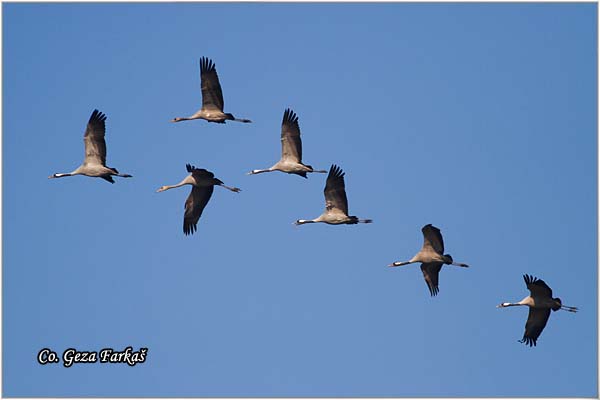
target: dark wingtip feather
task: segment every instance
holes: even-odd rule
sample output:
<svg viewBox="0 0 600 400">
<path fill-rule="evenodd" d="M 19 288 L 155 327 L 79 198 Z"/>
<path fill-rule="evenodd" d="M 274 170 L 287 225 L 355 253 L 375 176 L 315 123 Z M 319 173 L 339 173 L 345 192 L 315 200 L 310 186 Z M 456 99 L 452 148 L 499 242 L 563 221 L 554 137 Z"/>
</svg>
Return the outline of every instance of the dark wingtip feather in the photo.
<svg viewBox="0 0 600 400">
<path fill-rule="evenodd" d="M 215 66 L 214 62 L 210 59 L 206 57 L 201 57 L 200 59 L 200 63 L 201 73 L 213 71 L 215 71 Z"/>
<path fill-rule="evenodd" d="M 186 164 L 186 168 L 187 172 L 188 172 L 192 173 L 196 168 L 196 167 L 190 164 Z"/>
<path fill-rule="evenodd" d="M 527 345 L 530 347 L 536 346 L 537 342 L 537 339 L 523 336 L 523 339 L 519 340 L 520 343 L 524 343 L 527 347 Z"/>
<path fill-rule="evenodd" d="M 298 122 L 298 118 L 295 112 L 289 108 L 285 108 L 287 109 L 284 112 L 283 121 L 282 119 L 282 124 L 289 123 L 296 123 Z"/>
<path fill-rule="evenodd" d="M 106 119 L 106 115 L 96 109 L 94 109 L 90 117 L 89 122 L 90 123 L 95 122 L 93 121 L 104 122 Z"/>
<path fill-rule="evenodd" d="M 530 275 L 526 274 L 524 275 L 523 276 L 524 280 L 526 284 L 527 285 L 535 283 L 540 281 L 539 279 Z"/>
<path fill-rule="evenodd" d="M 329 177 L 338 177 L 342 178 L 345 176 L 345 172 L 338 166 L 334 164 L 332 164 L 331 168 L 330 166 Z"/>
<path fill-rule="evenodd" d="M 184 222 L 183 231 L 186 236 L 193 234 L 197 229 L 197 228 L 196 224 L 192 224 L 186 225 L 185 220 Z"/>
</svg>

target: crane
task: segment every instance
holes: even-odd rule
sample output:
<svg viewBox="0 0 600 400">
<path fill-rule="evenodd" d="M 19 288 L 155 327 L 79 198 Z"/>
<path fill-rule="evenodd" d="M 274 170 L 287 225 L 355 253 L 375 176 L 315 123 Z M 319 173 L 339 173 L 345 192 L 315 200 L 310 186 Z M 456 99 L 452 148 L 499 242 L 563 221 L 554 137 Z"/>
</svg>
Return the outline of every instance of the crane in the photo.
<svg viewBox="0 0 600 400">
<path fill-rule="evenodd" d="M 456 263 L 449 254 L 444 254 L 444 247 L 443 240 L 440 229 L 430 224 L 426 224 L 421 230 L 424 238 L 424 242 L 420 251 L 413 257 L 409 261 L 397 262 L 387 265 L 390 267 L 396 267 L 410 264 L 420 262 L 423 275 L 430 292 L 431 296 L 436 296 L 439 291 L 439 273 L 443 265 L 453 265 L 461 267 L 470 267 L 466 264 L 462 263 Z"/>
<path fill-rule="evenodd" d="M 523 337 L 519 342 L 524 343 L 530 346 L 536 346 L 539 337 L 547 323 L 551 311 L 565 310 L 571 312 L 578 312 L 578 307 L 563 306 L 560 298 L 552 298 L 552 290 L 544 281 L 527 274 L 522 276 L 531 295 L 516 303 L 503 302 L 496 307 L 501 308 L 515 306 L 529 306 L 529 312 Z"/>
<path fill-rule="evenodd" d="M 201 109 L 191 116 L 187 117 L 177 117 L 171 120 L 171 122 L 178 122 L 187 120 L 204 119 L 209 122 L 220 123 L 225 123 L 226 119 L 246 123 L 251 123 L 250 119 L 237 119 L 230 113 L 223 113 L 224 103 L 223 96 L 214 62 L 207 57 L 200 57 L 200 64 L 201 89 L 202 97 L 202 105 Z"/>
<path fill-rule="evenodd" d="M 315 172 L 318 173 L 328 173 L 324 170 L 314 170 L 312 166 L 303 164 L 302 161 L 302 144 L 300 136 L 300 131 L 297 114 L 289 108 L 284 111 L 281 129 L 281 136 L 282 152 L 281 159 L 274 165 L 267 169 L 255 169 L 247 174 L 257 174 L 266 172 L 279 171 L 291 174 L 295 174 L 307 178 L 307 173 Z"/>
<path fill-rule="evenodd" d="M 213 173 L 204 169 L 199 169 L 189 164 L 186 164 L 186 170 L 191 173 L 184 178 L 181 182 L 175 185 L 168 185 L 160 187 L 156 192 L 161 192 L 186 185 L 193 185 L 192 189 L 185 203 L 185 209 L 183 225 L 183 231 L 186 236 L 194 233 L 197 228 L 197 223 L 205 207 L 210 199 L 216 185 L 237 193 L 241 191 L 239 188 L 226 186 L 222 181 L 214 177 Z"/>
<path fill-rule="evenodd" d="M 106 115 L 96 109 L 94 109 L 88 122 L 84 135 L 85 156 L 82 164 L 76 169 L 69 173 L 56 173 L 47 177 L 50 179 L 70 176 L 81 175 L 92 177 L 99 177 L 111 183 L 116 183 L 111 176 L 116 176 L 128 178 L 132 175 L 119 173 L 116 168 L 106 167 L 106 156 L 105 127 Z"/>
<path fill-rule="evenodd" d="M 348 216 L 348 204 L 345 190 L 344 173 L 339 166 L 333 164 L 330 168 L 325 187 L 324 192 L 326 203 L 325 211 L 317 218 L 310 220 L 298 219 L 294 224 L 299 225 L 309 223 L 316 223 L 321 222 L 334 225 L 346 224 L 371 223 L 372 219 L 359 219 L 357 216 Z"/>
</svg>

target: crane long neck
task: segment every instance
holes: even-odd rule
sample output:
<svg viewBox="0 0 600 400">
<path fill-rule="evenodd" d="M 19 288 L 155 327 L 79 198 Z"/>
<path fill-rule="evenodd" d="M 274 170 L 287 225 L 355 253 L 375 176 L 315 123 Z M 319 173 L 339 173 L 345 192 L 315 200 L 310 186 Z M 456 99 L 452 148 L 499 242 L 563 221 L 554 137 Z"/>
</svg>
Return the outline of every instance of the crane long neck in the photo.
<svg viewBox="0 0 600 400">
<path fill-rule="evenodd" d="M 180 183 L 175 185 L 167 186 L 165 187 L 165 191 L 166 190 L 179 187 L 183 186 L 187 183 L 184 182 L 182 182 Z"/>
<path fill-rule="evenodd" d="M 409 260 L 403 263 L 408 264 L 410 264 L 415 263 L 422 262 L 422 258 L 420 256 L 420 252 L 419 252 Z"/>
<path fill-rule="evenodd" d="M 166 185 L 159 189 L 159 191 L 165 191 L 170 189 L 177 188 L 183 186 L 187 184 L 191 184 L 186 177 L 186 179 L 185 179 L 179 183 L 174 185 Z"/>
<path fill-rule="evenodd" d="M 530 297 L 526 297 L 526 298 L 516 303 L 512 303 L 506 302 L 502 303 L 497 307 L 502 307 L 521 306 L 530 306 L 531 301 Z"/>
<path fill-rule="evenodd" d="M 412 263 L 415 261 L 403 261 L 401 262 L 394 262 L 391 264 L 388 265 L 391 267 L 395 267 L 407 265 Z"/>
<path fill-rule="evenodd" d="M 192 116 L 188 117 L 176 117 L 171 120 L 171 122 L 178 122 L 183 121 L 196 119 L 195 116 Z"/>
<path fill-rule="evenodd" d="M 262 173 L 269 172 L 273 171 L 272 166 L 271 168 L 265 169 L 257 169 L 250 171 L 249 175 L 250 174 L 258 174 Z"/>
<path fill-rule="evenodd" d="M 82 167 L 80 166 L 75 170 L 69 173 L 56 173 L 50 176 L 49 178 L 59 178 L 77 175 L 80 175 L 81 173 L 80 171 Z"/>
</svg>

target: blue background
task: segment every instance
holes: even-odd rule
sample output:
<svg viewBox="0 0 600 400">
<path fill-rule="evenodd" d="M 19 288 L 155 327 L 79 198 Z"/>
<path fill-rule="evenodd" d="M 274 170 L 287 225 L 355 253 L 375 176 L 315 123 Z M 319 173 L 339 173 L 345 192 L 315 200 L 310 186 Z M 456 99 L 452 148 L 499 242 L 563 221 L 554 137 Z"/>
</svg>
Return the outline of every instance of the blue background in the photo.
<svg viewBox="0 0 600 400">
<path fill-rule="evenodd" d="M 3 396 L 546 396 L 597 397 L 597 4 L 24 4 L 4 3 L 3 14 Z M 323 211 L 325 174 L 313 174 L 307 179 L 279 173 L 245 176 L 252 169 L 269 167 L 280 158 L 280 121 L 287 106 L 299 114 L 306 163 L 325 170 L 334 162 L 344 168 L 350 213 L 375 223 L 355 226 L 291 225 L 297 218 L 314 218 Z M 520 343 L 528 310 L 524 308 L 496 309 L 499 302 L 520 300 L 528 294 L 522 276 L 525 272 L 545 280 L 566 305 L 581 307 L 579 313 L 554 312 L 534 349 Z M 82 132 L 94 107 L 107 114 L 107 164 L 135 177 L 111 185 L 100 179 L 77 177 L 49 180 L 51 173 L 73 171 L 83 159 Z M 183 180 L 186 162 L 211 171 L 226 184 L 243 188 L 239 195 L 217 187 L 193 237 L 182 233 L 183 205 L 190 187 L 155 194 L 156 188 Z M 422 245 L 421 227 L 429 222 L 442 229 L 448 254 L 472 268 L 443 267 L 438 297 L 431 298 L 417 264 L 395 269 L 385 265 L 412 257 Z M 225 96 L 225 110 L 254 123 L 210 124 L 202 120 L 170 124 L 171 117 L 192 115 L 200 106 L 198 59 L 203 55 L 214 59 Z M 70 346 L 82 350 L 120 349 L 148 347 L 147 362 L 137 365 L 38 365 L 37 351 L 47 346 L 60 354 Z"/>
</svg>

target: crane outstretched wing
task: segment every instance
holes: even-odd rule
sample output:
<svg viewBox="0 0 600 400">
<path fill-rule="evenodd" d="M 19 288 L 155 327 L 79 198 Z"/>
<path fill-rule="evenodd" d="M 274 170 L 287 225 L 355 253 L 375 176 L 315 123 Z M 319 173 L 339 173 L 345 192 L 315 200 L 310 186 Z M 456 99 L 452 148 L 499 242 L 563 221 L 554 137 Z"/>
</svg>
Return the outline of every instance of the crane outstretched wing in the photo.
<svg viewBox="0 0 600 400">
<path fill-rule="evenodd" d="M 443 255 L 444 249 L 443 239 L 440 230 L 429 223 L 422 228 L 422 232 L 424 237 L 424 241 L 423 248 L 429 247 L 434 250 L 437 254 Z"/>
<path fill-rule="evenodd" d="M 421 268 L 423 275 L 429 289 L 431 296 L 436 296 L 439 291 L 438 285 L 439 277 L 439 273 L 444 263 L 438 262 L 433 262 L 431 263 L 422 263 Z"/>
<path fill-rule="evenodd" d="M 535 346 L 538 338 L 542 332 L 549 318 L 551 311 L 549 308 L 538 308 L 530 307 L 528 317 L 525 328 L 524 336 L 520 342 L 530 346 Z"/>
<path fill-rule="evenodd" d="M 282 152 L 282 160 L 289 160 L 298 163 L 302 163 L 302 145 L 297 115 L 290 109 L 286 109 L 283 116 L 281 132 Z"/>
<path fill-rule="evenodd" d="M 190 173 L 196 178 L 198 182 L 209 180 L 213 178 L 214 178 L 214 174 L 211 172 L 205 169 L 200 169 L 190 164 L 186 164 L 186 170 Z"/>
<path fill-rule="evenodd" d="M 85 154 L 84 165 L 97 164 L 105 166 L 106 160 L 105 128 L 106 115 L 96 109 L 94 109 L 88 122 L 84 136 Z"/>
<path fill-rule="evenodd" d="M 532 297 L 539 297 L 537 296 L 552 298 L 552 290 L 544 281 L 534 277 L 530 275 L 525 274 L 523 277 L 527 287 L 530 292 Z"/>
<path fill-rule="evenodd" d="M 348 204 L 345 190 L 344 173 L 337 165 L 333 164 L 330 168 L 325 187 L 324 192 L 326 203 L 326 210 L 330 212 L 334 212 L 338 210 L 342 212 L 346 215 L 348 215 Z"/>
<path fill-rule="evenodd" d="M 185 209 L 183 225 L 183 230 L 185 235 L 193 234 L 197 228 L 197 223 L 200 218 L 205 207 L 210 199 L 214 189 L 214 186 L 210 185 L 211 186 L 199 187 L 193 186 L 193 187 L 185 203 Z"/>
<path fill-rule="evenodd" d="M 224 104 L 222 92 L 214 62 L 208 58 L 202 57 L 200 59 L 202 103 L 202 109 L 209 110 L 217 110 L 223 112 Z"/>
</svg>

